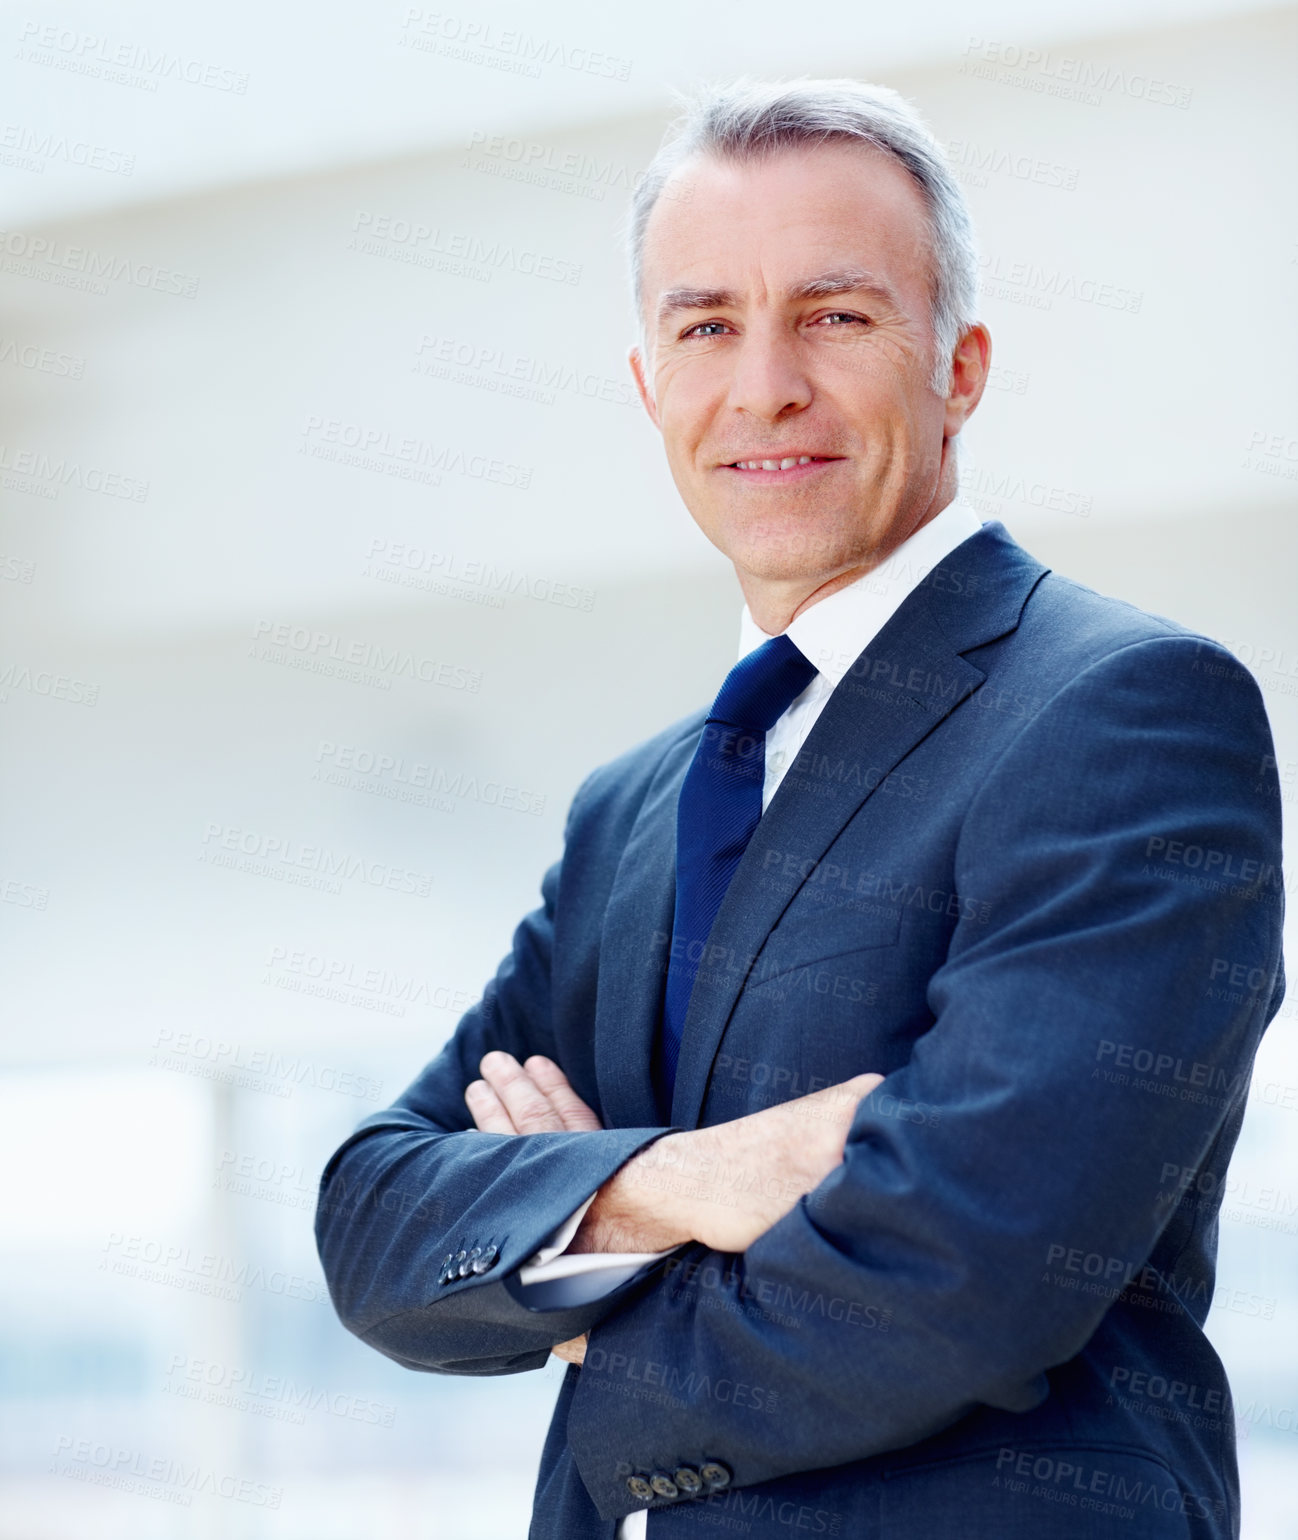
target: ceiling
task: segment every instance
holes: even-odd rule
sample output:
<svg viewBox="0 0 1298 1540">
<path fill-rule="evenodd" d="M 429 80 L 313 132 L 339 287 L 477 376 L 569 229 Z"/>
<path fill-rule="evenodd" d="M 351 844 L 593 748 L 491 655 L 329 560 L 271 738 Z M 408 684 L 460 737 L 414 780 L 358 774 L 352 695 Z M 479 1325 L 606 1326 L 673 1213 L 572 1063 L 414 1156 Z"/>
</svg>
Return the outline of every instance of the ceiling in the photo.
<svg viewBox="0 0 1298 1540">
<path fill-rule="evenodd" d="M 957 0 L 868 8 L 835 0 L 810 0 L 794 13 L 774 0 L 711 0 L 702 30 L 698 0 L 673 0 L 616 10 L 589 0 L 550 0 L 542 13 L 516 0 L 462 0 L 449 12 L 418 4 L 291 3 L 227 0 L 219 7 L 182 7 L 156 0 L 116 0 L 109 13 L 89 0 L 64 0 L 57 8 L 9 6 L 0 71 L 0 168 L 9 230 L 173 196 L 452 145 L 471 137 L 588 122 L 663 107 L 672 90 L 709 76 L 831 74 L 845 65 L 880 73 L 977 53 L 966 5 Z M 977 40 L 998 50 L 1053 49 L 1063 67 L 1076 40 L 1256 11 L 1246 0 L 1056 0 L 1046 9 L 1030 0 L 982 0 Z"/>
</svg>

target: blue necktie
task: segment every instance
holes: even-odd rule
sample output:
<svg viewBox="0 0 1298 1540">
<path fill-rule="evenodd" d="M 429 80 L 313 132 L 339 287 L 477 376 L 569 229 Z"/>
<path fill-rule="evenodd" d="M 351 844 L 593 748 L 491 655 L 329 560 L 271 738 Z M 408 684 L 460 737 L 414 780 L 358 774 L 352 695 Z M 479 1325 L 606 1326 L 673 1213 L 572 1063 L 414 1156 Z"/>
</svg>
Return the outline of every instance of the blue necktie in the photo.
<svg viewBox="0 0 1298 1540">
<path fill-rule="evenodd" d="M 729 673 L 706 720 L 698 747 L 684 779 L 678 805 L 675 910 L 655 1078 L 663 1105 L 670 1107 L 686 1012 L 710 931 L 735 870 L 761 816 L 765 765 L 765 735 L 818 671 L 785 635 L 778 635 L 746 655 Z"/>
</svg>

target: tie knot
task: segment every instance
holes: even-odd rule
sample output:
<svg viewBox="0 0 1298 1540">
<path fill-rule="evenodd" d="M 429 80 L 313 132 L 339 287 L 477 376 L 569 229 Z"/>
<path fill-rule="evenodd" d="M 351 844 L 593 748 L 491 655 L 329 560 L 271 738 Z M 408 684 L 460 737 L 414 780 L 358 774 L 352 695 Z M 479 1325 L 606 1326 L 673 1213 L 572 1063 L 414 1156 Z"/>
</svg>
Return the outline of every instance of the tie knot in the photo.
<svg viewBox="0 0 1298 1540">
<path fill-rule="evenodd" d="M 765 733 L 770 729 L 791 703 L 808 685 L 818 671 L 786 635 L 782 634 L 771 639 L 742 658 L 731 670 L 717 695 L 707 720 Z"/>
</svg>

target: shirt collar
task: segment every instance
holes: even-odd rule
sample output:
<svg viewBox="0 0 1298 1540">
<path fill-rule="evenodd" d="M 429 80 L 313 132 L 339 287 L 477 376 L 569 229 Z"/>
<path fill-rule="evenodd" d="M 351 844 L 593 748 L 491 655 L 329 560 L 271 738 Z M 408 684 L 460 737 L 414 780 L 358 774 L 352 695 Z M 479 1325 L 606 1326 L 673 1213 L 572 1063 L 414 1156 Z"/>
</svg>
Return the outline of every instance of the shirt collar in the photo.
<svg viewBox="0 0 1298 1540">
<path fill-rule="evenodd" d="M 952 551 L 983 526 L 974 510 L 959 497 L 895 549 L 881 565 L 808 607 L 791 622 L 785 633 L 834 687 L 922 579 Z M 744 657 L 771 637 L 757 625 L 745 603 L 740 620 L 739 658 Z"/>
</svg>

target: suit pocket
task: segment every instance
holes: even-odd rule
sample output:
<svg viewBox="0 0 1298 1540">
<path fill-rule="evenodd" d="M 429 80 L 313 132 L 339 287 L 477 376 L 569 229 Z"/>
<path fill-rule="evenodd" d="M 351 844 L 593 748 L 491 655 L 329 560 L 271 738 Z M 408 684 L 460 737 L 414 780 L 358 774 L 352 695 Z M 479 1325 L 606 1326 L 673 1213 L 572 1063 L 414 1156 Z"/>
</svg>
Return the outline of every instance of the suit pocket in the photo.
<svg viewBox="0 0 1298 1540">
<path fill-rule="evenodd" d="M 779 924 L 772 929 L 750 975 L 747 987 L 759 989 L 797 971 L 807 969 L 841 956 L 896 944 L 900 930 L 901 909 L 864 901 L 856 904 L 793 904 Z"/>
<path fill-rule="evenodd" d="M 897 1056 L 886 1053 L 879 1039 L 877 1003 L 899 966 L 902 911 L 882 904 L 805 902 L 791 905 L 753 962 L 722 1041 L 710 1085 L 705 1121 L 724 1121 L 841 1081 L 858 1071 L 891 1069 Z"/>
</svg>

